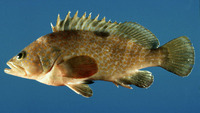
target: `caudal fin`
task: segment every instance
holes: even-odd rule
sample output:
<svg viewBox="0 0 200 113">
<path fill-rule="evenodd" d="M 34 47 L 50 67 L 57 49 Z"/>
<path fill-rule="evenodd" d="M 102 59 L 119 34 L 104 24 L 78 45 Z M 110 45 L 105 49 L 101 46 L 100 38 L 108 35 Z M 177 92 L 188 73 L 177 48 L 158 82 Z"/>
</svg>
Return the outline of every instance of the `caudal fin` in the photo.
<svg viewBox="0 0 200 113">
<path fill-rule="evenodd" d="M 162 49 L 167 50 L 167 55 L 164 61 L 162 62 L 161 67 L 162 67 L 167 70 L 180 76 L 188 76 L 192 69 L 194 64 L 194 46 L 193 48 L 192 44 L 188 38 L 189 37 L 183 36 L 180 37 L 175 39 L 167 43 L 160 48 L 164 48 Z"/>
</svg>

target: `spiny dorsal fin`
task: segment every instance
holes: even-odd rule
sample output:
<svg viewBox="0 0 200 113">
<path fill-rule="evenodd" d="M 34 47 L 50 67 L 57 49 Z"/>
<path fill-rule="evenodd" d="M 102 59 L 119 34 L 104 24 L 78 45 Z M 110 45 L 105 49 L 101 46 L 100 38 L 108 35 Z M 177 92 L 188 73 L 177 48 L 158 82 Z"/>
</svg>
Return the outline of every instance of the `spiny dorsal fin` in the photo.
<svg viewBox="0 0 200 113">
<path fill-rule="evenodd" d="M 101 20 L 98 20 L 99 15 L 96 16 L 95 19 L 91 19 L 91 12 L 88 17 L 86 17 L 86 13 L 84 13 L 82 17 L 78 17 L 78 10 L 75 14 L 71 19 L 70 14 L 71 12 L 69 11 L 65 19 L 61 21 L 60 19 L 60 15 L 58 15 L 57 22 L 56 21 L 56 26 L 51 25 L 53 32 L 68 30 L 81 30 L 98 31 L 111 31 L 107 29 L 112 29 L 113 27 L 119 25 L 116 22 L 112 23 L 111 22 L 111 21 L 106 22 L 106 18 L 105 17 Z"/>
<path fill-rule="evenodd" d="M 68 30 L 79 30 L 94 31 L 107 32 L 111 34 L 120 36 L 126 38 L 128 38 L 139 44 L 140 44 L 148 49 L 156 48 L 159 46 L 159 42 L 155 35 L 147 29 L 140 25 L 136 23 L 130 22 L 119 23 L 115 22 L 112 23 L 110 20 L 107 23 L 105 16 L 102 20 L 98 20 L 99 15 L 96 16 L 95 19 L 91 19 L 91 12 L 87 18 L 85 12 L 82 17 L 78 17 L 78 10 L 75 14 L 71 19 L 70 14 L 71 12 L 69 11 L 65 19 L 61 21 L 59 14 L 57 21 L 56 26 L 54 26 L 51 24 L 53 32 L 63 31 Z"/>
</svg>

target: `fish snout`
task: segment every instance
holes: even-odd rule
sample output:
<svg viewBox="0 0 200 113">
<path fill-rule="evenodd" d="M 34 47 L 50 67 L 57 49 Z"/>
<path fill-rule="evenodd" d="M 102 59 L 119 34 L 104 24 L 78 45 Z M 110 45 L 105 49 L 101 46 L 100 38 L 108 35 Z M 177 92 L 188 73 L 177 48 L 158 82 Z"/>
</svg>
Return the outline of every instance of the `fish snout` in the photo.
<svg viewBox="0 0 200 113">
<path fill-rule="evenodd" d="M 4 72 L 11 75 L 21 76 L 25 76 L 26 74 L 25 70 L 23 70 L 25 69 L 20 66 L 15 64 L 16 63 L 11 62 L 7 62 L 7 64 L 10 68 L 11 69 L 6 68 L 5 67 Z"/>
</svg>

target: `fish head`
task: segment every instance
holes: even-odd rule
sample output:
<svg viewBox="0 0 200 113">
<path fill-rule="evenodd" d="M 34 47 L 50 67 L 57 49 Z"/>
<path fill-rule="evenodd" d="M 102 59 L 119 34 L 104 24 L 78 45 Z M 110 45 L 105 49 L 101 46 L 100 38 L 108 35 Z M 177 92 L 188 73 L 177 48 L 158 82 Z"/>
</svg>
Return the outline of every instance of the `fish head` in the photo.
<svg viewBox="0 0 200 113">
<path fill-rule="evenodd" d="M 30 79 L 37 79 L 40 75 L 44 75 L 46 73 L 50 71 L 56 60 L 59 55 L 59 50 L 54 47 L 52 47 L 45 43 L 47 42 L 46 39 L 48 37 L 42 37 L 40 38 L 39 38 L 35 41 L 26 47 L 20 52 L 15 56 L 8 61 L 7 64 L 10 68 L 10 69 L 5 68 L 4 72 L 8 74 L 17 76 Z"/>
<path fill-rule="evenodd" d="M 25 48 L 15 56 L 8 61 L 7 64 L 10 68 L 10 69 L 5 68 L 4 72 L 8 74 L 17 76 L 25 78 L 30 78 L 28 79 L 34 78 L 38 75 L 40 75 L 43 71 L 42 64 L 41 66 L 40 58 L 38 53 L 39 53 L 38 49 L 37 49 L 39 45 L 37 45 L 39 44 L 35 41 Z"/>
</svg>

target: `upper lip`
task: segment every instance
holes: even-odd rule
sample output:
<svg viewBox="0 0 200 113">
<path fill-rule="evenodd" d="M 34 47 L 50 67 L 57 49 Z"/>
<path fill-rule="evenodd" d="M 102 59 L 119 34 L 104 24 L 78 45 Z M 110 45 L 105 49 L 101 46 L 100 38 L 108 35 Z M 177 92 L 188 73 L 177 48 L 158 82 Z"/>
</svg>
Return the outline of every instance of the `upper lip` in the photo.
<svg viewBox="0 0 200 113">
<path fill-rule="evenodd" d="M 24 76 L 26 74 L 24 70 L 24 68 L 20 67 L 22 66 L 17 65 L 12 62 L 7 62 L 7 65 L 12 69 L 5 68 L 4 71 L 5 73 L 13 75 Z"/>
</svg>

